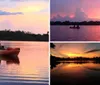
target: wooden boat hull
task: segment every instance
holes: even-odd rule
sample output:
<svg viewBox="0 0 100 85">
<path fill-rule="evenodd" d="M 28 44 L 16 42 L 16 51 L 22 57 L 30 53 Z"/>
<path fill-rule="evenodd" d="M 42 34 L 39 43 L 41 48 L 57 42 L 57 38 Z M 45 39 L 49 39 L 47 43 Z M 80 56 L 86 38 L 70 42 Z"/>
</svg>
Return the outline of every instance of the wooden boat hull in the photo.
<svg viewBox="0 0 100 85">
<path fill-rule="evenodd" d="M 5 56 L 18 56 L 19 52 L 20 52 L 20 48 L 9 48 L 5 50 L 1 50 L 0 53 L 0 55 Z"/>
</svg>

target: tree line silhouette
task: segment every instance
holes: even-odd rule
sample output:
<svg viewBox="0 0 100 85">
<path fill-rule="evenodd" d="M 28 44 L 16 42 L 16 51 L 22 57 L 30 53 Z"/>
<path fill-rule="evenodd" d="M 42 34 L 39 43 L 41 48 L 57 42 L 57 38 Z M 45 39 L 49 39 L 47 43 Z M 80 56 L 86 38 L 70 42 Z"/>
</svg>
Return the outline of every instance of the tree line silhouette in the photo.
<svg viewBox="0 0 100 85">
<path fill-rule="evenodd" d="M 52 69 L 58 65 L 58 64 L 63 63 L 69 64 L 72 63 L 80 64 L 89 63 L 91 61 L 93 62 L 91 63 L 100 64 L 100 57 L 87 58 L 85 57 L 79 57 L 69 58 L 71 57 L 64 58 L 53 56 L 51 54 L 50 58 L 50 62 L 51 68 Z M 72 62 L 71 63 L 71 61 L 72 61 Z"/>
<path fill-rule="evenodd" d="M 63 21 L 51 21 L 50 24 L 53 25 L 100 25 L 100 21 L 87 21 L 77 22 L 65 21 L 61 22 Z"/>
<path fill-rule="evenodd" d="M 85 61 L 89 60 L 100 61 L 100 57 L 99 56 L 91 58 L 87 57 L 76 57 L 72 58 L 70 57 L 64 58 L 53 56 L 51 54 L 51 61 L 67 61 L 74 60 L 75 62 L 75 60 L 79 61 L 77 60 L 81 61 Z"/>
<path fill-rule="evenodd" d="M 20 30 L 16 31 L 7 30 L 4 30 L 0 31 L 0 40 L 7 40 L 20 41 L 48 41 L 49 39 L 49 34 L 47 31 L 47 34 L 33 34 L 30 32 L 18 31 Z"/>
</svg>

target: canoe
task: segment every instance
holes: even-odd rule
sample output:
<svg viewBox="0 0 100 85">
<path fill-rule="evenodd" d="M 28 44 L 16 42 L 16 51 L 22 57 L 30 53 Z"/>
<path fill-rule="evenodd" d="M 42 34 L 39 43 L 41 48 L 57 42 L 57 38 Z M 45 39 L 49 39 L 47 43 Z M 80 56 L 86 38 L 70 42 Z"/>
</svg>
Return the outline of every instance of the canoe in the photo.
<svg viewBox="0 0 100 85">
<path fill-rule="evenodd" d="M 0 55 L 3 56 L 18 56 L 19 52 L 20 52 L 20 48 L 8 48 L 4 50 L 2 50 L 0 51 Z"/>
<path fill-rule="evenodd" d="M 80 29 L 80 27 L 69 27 L 72 29 Z"/>
</svg>

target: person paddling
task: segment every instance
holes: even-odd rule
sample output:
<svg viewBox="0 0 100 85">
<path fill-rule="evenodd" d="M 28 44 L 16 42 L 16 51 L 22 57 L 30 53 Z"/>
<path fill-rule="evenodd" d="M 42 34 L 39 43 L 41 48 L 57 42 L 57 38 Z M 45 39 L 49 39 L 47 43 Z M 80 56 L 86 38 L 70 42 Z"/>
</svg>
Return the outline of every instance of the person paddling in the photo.
<svg viewBox="0 0 100 85">
<path fill-rule="evenodd" d="M 1 45 L 1 41 L 0 44 L 0 50 L 4 50 L 5 49 L 4 46 Z"/>
</svg>

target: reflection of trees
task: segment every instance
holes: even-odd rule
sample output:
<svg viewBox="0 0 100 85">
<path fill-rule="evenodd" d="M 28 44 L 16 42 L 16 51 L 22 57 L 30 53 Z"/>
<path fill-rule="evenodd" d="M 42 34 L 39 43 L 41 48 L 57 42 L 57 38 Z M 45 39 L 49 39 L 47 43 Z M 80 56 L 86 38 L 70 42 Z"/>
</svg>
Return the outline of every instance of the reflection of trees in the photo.
<svg viewBox="0 0 100 85">
<path fill-rule="evenodd" d="M 84 67 L 90 70 L 96 71 L 100 71 L 100 68 L 94 68 Z"/>
<path fill-rule="evenodd" d="M 42 34 L 33 34 L 29 32 L 20 31 L 16 31 L 4 30 L 5 31 L 0 31 L 0 39 L 3 40 L 16 40 L 20 41 L 18 40 L 23 41 L 27 41 L 25 40 L 30 41 L 48 41 L 48 37 L 49 33 L 41 35 Z"/>
<path fill-rule="evenodd" d="M 71 63 L 80 64 L 89 63 L 90 61 L 95 64 L 100 64 L 100 57 L 95 57 L 91 58 L 81 57 L 69 58 L 71 57 L 64 58 L 56 57 L 51 55 L 50 57 L 51 59 L 50 60 L 51 64 L 50 62 L 51 66 L 51 69 L 57 66 L 58 64 L 63 63 L 70 64 Z"/>
<path fill-rule="evenodd" d="M 91 67 L 85 66 L 83 65 L 84 68 L 95 71 L 100 71 L 100 68 L 95 67 Z M 96 63 L 95 62 L 95 64 L 96 64 Z M 99 62 L 99 64 L 100 64 L 100 63 Z"/>
</svg>

